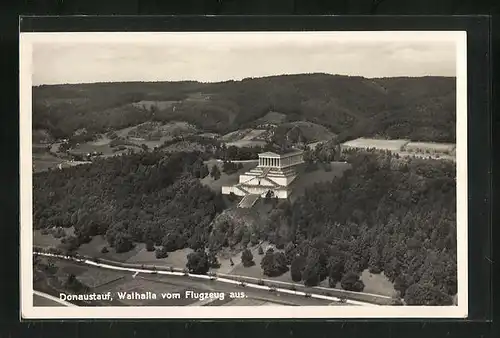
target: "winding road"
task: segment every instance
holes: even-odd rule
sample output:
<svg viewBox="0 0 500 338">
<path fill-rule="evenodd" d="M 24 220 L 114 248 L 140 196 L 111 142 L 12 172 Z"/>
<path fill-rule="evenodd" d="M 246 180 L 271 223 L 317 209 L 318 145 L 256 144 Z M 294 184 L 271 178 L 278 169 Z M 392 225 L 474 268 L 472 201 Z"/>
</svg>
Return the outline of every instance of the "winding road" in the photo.
<svg viewBox="0 0 500 338">
<path fill-rule="evenodd" d="M 243 278 L 249 278 L 244 276 L 230 276 L 232 279 L 219 276 L 201 275 L 183 272 L 156 270 L 137 268 L 124 267 L 115 265 L 96 262 L 88 259 L 41 252 L 33 252 L 37 255 L 56 258 L 105 269 L 147 274 L 154 275 L 180 276 L 188 278 L 202 279 L 209 280 L 221 283 L 244 286 L 248 288 L 259 289 L 269 291 L 275 291 L 280 293 L 326 300 L 335 303 L 345 303 L 346 305 L 377 306 L 379 305 L 360 301 L 343 299 L 336 297 L 312 293 L 308 293 L 300 291 L 257 284 L 239 281 L 234 279 Z"/>
</svg>

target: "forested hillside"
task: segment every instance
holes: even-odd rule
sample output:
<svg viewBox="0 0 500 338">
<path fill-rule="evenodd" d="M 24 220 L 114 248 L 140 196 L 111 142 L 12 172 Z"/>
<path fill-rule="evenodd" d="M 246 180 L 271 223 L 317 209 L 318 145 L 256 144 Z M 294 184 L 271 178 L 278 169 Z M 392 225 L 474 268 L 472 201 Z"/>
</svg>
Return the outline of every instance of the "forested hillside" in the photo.
<svg viewBox="0 0 500 338">
<path fill-rule="evenodd" d="M 43 86 L 33 88 L 33 128 L 47 130 L 56 138 L 69 137 L 80 128 L 85 128 L 90 135 L 130 126 L 150 120 L 164 121 L 181 120 L 189 122 L 206 131 L 224 133 L 254 125 L 255 121 L 271 111 L 285 114 L 287 121 L 309 121 L 327 127 L 332 132 L 340 135 L 340 140 L 362 136 L 374 136 L 390 138 L 407 138 L 418 141 L 455 142 L 455 79 L 436 77 L 368 79 L 364 78 L 322 74 L 304 74 L 266 77 L 216 83 L 178 82 L 136 83 L 109 83 Z"/>
<path fill-rule="evenodd" d="M 383 271 L 388 278 L 395 283 L 395 287 L 409 304 L 419 304 L 436 305 L 451 304 L 451 297 L 457 293 L 456 258 L 456 200 L 455 165 L 450 162 L 414 159 L 401 161 L 388 153 L 363 153 L 353 152 L 347 160 L 354 166 L 344 176 L 326 184 L 317 185 L 307 190 L 305 195 L 292 204 L 283 201 L 270 215 L 268 224 L 262 235 L 285 250 L 293 279 L 311 285 L 316 285 L 322 280 L 328 277 L 331 286 L 347 279 L 351 281 L 349 289 L 360 291 L 364 287 L 357 279 L 361 271 L 368 269 L 375 274 Z"/>
<path fill-rule="evenodd" d="M 215 215 L 224 209 L 222 197 L 200 184 L 198 178 L 208 174 L 208 170 L 197 153 L 176 153 L 166 157 L 158 152 L 146 152 L 139 154 L 131 154 L 99 160 L 89 165 L 76 166 L 60 171 L 49 171 L 34 175 L 33 183 L 34 193 L 34 228 L 58 227 L 74 227 L 76 236 L 65 239 L 67 251 L 75 250 L 80 244 L 88 242 L 94 235 L 105 235 L 108 242 L 118 252 L 129 251 L 134 242 L 150 242 L 166 247 L 170 251 L 189 246 L 195 249 L 207 241 L 210 230 L 210 224 Z"/>
</svg>

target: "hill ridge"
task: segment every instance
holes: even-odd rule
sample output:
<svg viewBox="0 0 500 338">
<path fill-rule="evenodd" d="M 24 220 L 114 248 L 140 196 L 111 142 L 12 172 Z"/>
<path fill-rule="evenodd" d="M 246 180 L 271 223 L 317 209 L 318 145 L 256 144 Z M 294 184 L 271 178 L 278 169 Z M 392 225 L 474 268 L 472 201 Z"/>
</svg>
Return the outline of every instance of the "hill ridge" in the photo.
<svg viewBox="0 0 500 338">
<path fill-rule="evenodd" d="M 361 136 L 378 136 L 390 138 L 407 138 L 418 141 L 455 142 L 455 78 L 437 76 L 380 78 L 376 79 L 357 76 L 335 75 L 321 73 L 280 75 L 214 83 L 204 83 L 193 81 L 171 82 L 105 82 L 89 84 L 46 85 L 33 88 L 33 124 L 35 129 L 46 129 L 56 138 L 71 137 L 74 131 L 84 127 L 94 134 L 127 127 L 147 121 L 163 121 L 181 120 L 195 125 L 201 130 L 223 134 L 246 127 L 273 111 L 286 115 L 286 122 L 301 120 L 319 123 L 344 139 L 355 138 Z M 176 102 L 170 105 L 166 104 L 161 107 L 146 108 L 133 105 L 139 101 Z"/>
</svg>

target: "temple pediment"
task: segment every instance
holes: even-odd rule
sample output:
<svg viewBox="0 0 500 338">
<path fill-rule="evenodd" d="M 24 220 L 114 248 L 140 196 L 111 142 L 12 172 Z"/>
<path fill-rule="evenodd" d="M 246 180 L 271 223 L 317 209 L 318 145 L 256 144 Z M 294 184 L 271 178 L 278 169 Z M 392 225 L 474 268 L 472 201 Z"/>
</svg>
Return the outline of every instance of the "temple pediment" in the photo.
<svg viewBox="0 0 500 338">
<path fill-rule="evenodd" d="M 272 152 L 263 152 L 265 153 L 261 153 L 260 152 L 259 157 L 266 157 L 279 158 L 280 156 L 279 154 Z"/>
</svg>

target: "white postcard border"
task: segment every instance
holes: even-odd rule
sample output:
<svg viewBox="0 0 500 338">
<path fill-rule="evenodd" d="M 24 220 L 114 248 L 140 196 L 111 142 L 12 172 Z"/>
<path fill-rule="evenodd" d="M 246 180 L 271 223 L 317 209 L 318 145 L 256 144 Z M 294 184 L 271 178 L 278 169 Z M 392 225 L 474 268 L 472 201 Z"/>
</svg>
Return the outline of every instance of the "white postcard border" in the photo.
<svg viewBox="0 0 500 338">
<path fill-rule="evenodd" d="M 116 319 L 120 318 L 137 319 L 145 318 L 198 319 L 253 318 L 320 318 L 331 319 L 354 318 L 466 318 L 468 310 L 468 259 L 467 252 L 468 244 L 467 140 L 467 68 L 466 31 L 374 31 L 340 32 L 167 32 L 59 33 L 20 33 L 20 212 L 20 259 L 21 319 Z M 233 39 L 237 41 L 243 37 L 251 39 L 263 39 L 272 34 L 292 38 L 301 35 L 306 35 L 308 39 L 333 39 L 337 41 L 456 41 L 456 120 L 457 208 L 457 259 L 458 305 L 454 306 L 302 306 L 298 307 L 276 306 L 199 307 L 173 306 L 157 307 L 141 306 L 140 312 L 134 307 L 33 307 L 32 209 L 32 59 L 33 44 L 42 42 L 93 43 L 105 42 L 122 43 L 156 43 L 170 39 L 205 39 L 209 37 L 215 39 Z"/>
</svg>

